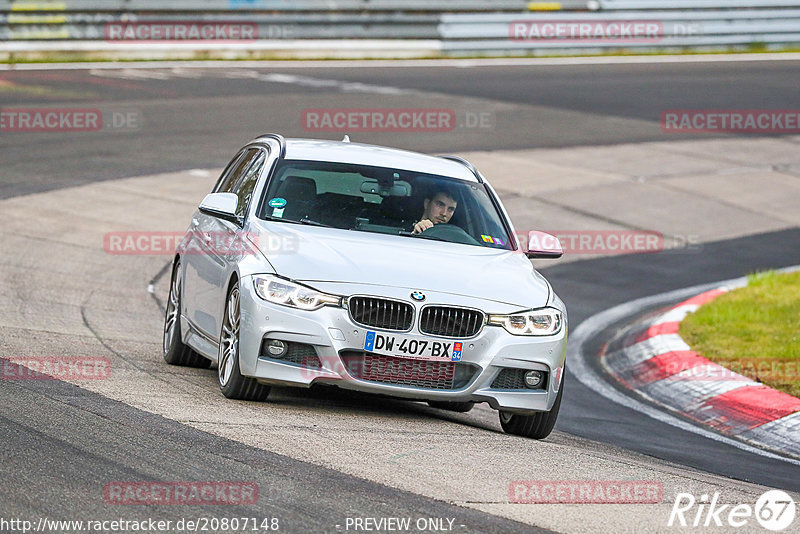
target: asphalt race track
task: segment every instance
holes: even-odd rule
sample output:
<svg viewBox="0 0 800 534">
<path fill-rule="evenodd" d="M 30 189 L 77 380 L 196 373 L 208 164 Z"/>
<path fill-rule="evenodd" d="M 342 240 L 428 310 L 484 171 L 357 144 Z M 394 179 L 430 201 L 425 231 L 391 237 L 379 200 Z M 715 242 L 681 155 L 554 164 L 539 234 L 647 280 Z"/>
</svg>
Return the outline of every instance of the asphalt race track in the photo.
<svg viewBox="0 0 800 534">
<path fill-rule="evenodd" d="M 555 433 L 542 443 L 502 435 L 494 412 L 481 405 L 468 414 L 450 414 L 418 404 L 327 390 L 294 391 L 278 388 L 273 401 L 260 405 L 223 401 L 211 371 L 168 368 L 159 355 L 166 257 L 131 257 L 106 255 L 97 236 L 116 229 L 183 230 L 194 207 L 224 164 L 248 140 L 264 132 L 319 138 L 341 138 L 341 132 L 310 131 L 301 114 L 306 109 L 375 108 L 445 108 L 454 110 L 458 125 L 450 132 L 350 133 L 352 140 L 436 153 L 527 154 L 532 150 L 568 161 L 568 150 L 611 151 L 621 160 L 641 146 L 662 148 L 682 141 L 675 153 L 701 161 L 727 161 L 734 170 L 745 165 L 732 154 L 690 154 L 693 142 L 724 147 L 754 145 L 778 163 L 758 165 L 791 184 L 800 181 L 800 138 L 701 134 L 675 136 L 659 128 L 660 113 L 670 109 L 800 109 L 800 61 L 531 66 L 465 66 L 351 67 L 344 63 L 310 67 L 233 65 L 211 68 L 175 66 L 0 71 L 0 109 L 47 107 L 99 108 L 105 121 L 102 132 L 0 132 L 0 209 L 4 222 L 0 276 L 0 357 L 92 354 L 110 358 L 121 372 L 120 382 L 0 381 L 0 437 L 1 517 L 72 519 L 235 517 L 280 518 L 282 532 L 345 532 L 352 517 L 452 518 L 455 532 L 573 532 L 664 531 L 676 492 L 722 492 L 725 502 L 753 502 L 769 487 L 800 493 L 800 465 L 676 428 L 606 399 L 567 372 L 565 396 Z M 581 258 L 577 261 L 536 263 L 568 306 L 571 330 L 602 310 L 642 297 L 745 275 L 755 270 L 800 265 L 800 225 L 787 215 L 776 225 L 765 220 L 769 206 L 745 204 L 735 197 L 724 204 L 754 218 L 751 226 L 698 210 L 692 222 L 702 242 L 696 250 Z M 664 483 L 664 503 L 655 506 L 525 505 L 508 503 L 508 484 L 513 480 L 658 480 Z M 116 506 L 103 502 L 103 486 L 112 481 L 257 481 L 258 503 L 226 507 L 176 506 Z M 514 217 L 557 208 L 576 221 L 591 217 L 605 224 L 636 229 L 660 227 L 628 221 L 676 217 L 682 206 L 663 210 L 631 200 L 618 218 L 547 195 L 532 195 L 495 183 Z M 593 340 L 597 351 L 613 331 Z M 740 531 L 762 531 L 754 524 Z"/>
<path fill-rule="evenodd" d="M 300 112 L 307 108 L 362 107 L 387 105 L 398 107 L 442 104 L 466 115 L 490 114 L 490 127 L 466 127 L 466 117 L 458 116 L 462 126 L 444 136 L 439 132 L 369 133 L 370 141 L 430 152 L 575 146 L 667 140 L 676 138 L 658 129 L 659 114 L 665 109 L 748 108 L 790 108 L 797 100 L 797 61 L 775 61 L 750 63 L 564 66 L 545 67 L 423 68 L 303 68 L 157 69 L 50 71 L 1 71 L 0 106 L 19 106 L 82 102 L 106 106 L 108 111 L 139 111 L 141 123 L 106 136 L 35 134 L 17 134 L 2 139 L 4 171 L 0 197 L 95 181 L 191 168 L 215 168 L 223 165 L 242 141 L 268 131 L 282 131 L 288 136 L 329 137 L 325 133 L 304 131 Z M 31 152 L 45 144 L 50 157 L 31 157 Z"/>
</svg>

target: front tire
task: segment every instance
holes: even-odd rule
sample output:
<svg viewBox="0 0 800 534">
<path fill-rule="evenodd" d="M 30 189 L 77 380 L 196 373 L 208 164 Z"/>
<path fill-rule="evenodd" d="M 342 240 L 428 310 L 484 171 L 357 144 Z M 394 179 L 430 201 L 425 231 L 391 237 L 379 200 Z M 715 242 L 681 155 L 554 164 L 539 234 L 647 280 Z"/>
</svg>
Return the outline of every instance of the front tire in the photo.
<svg viewBox="0 0 800 534">
<path fill-rule="evenodd" d="M 223 319 L 218 362 L 218 378 L 220 389 L 224 396 L 231 399 L 254 401 L 265 401 L 270 391 L 270 387 L 260 383 L 255 379 L 243 376 L 240 371 L 239 360 L 240 299 L 238 283 L 229 290 Z"/>
<path fill-rule="evenodd" d="M 500 411 L 499 415 L 501 426 L 506 433 L 512 434 L 539 440 L 543 439 L 549 436 L 556 422 L 561 402 L 564 386 L 563 379 L 554 404 L 550 411 L 537 413 L 533 415 L 523 415 Z"/>
<path fill-rule="evenodd" d="M 176 262 L 173 268 L 169 295 L 166 306 L 163 334 L 163 358 L 168 364 L 173 365 L 201 368 L 209 368 L 211 364 L 210 360 L 202 356 L 183 343 L 180 323 L 181 291 L 180 262 Z"/>
</svg>

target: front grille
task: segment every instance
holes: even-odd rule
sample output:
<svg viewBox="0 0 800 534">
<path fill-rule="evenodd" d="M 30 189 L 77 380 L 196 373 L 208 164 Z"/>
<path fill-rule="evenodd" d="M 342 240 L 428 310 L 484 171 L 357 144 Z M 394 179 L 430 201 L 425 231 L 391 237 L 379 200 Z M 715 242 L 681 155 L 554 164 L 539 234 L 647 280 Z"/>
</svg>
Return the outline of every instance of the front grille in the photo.
<svg viewBox="0 0 800 534">
<path fill-rule="evenodd" d="M 420 331 L 427 334 L 455 338 L 467 338 L 476 335 L 481 329 L 484 323 L 484 313 L 478 310 L 440 306 L 428 306 L 423 309 L 420 321 Z"/>
<path fill-rule="evenodd" d="M 348 307 L 351 319 L 356 323 L 365 326 L 389 330 L 406 331 L 412 327 L 414 309 L 411 304 L 398 301 L 373 297 L 356 296 L 348 298 Z"/>
<path fill-rule="evenodd" d="M 491 384 L 491 388 L 496 389 L 531 389 L 526 386 L 524 379 L 524 375 L 529 370 L 525 369 L 503 368 Z M 541 386 L 537 389 L 544 389 L 547 384 L 547 374 L 546 374 Z"/>
<path fill-rule="evenodd" d="M 380 355 L 368 352 L 358 351 L 342 351 L 341 357 L 349 374 L 357 379 L 385 384 L 400 385 L 427 389 L 446 390 L 459 389 L 465 387 L 474 377 L 477 367 L 470 364 L 444 361 L 417 360 Z"/>
<path fill-rule="evenodd" d="M 268 358 L 275 361 L 286 363 L 292 363 L 304 368 L 315 369 L 321 368 L 321 363 L 313 346 L 308 344 L 293 342 L 286 342 L 288 346 L 286 354 L 280 358 L 275 358 L 270 355 L 266 348 L 267 339 L 263 339 L 259 358 Z"/>
</svg>

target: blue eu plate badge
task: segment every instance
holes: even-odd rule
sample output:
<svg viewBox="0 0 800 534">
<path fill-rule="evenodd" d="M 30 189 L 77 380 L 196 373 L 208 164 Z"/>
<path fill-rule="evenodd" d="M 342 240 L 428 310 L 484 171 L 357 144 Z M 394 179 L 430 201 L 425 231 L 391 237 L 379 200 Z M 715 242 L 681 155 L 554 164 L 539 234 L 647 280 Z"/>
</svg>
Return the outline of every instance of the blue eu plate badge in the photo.
<svg viewBox="0 0 800 534">
<path fill-rule="evenodd" d="M 364 351 L 371 351 L 374 349 L 375 339 L 376 333 L 373 331 L 367 331 L 366 338 L 364 346 Z"/>
</svg>

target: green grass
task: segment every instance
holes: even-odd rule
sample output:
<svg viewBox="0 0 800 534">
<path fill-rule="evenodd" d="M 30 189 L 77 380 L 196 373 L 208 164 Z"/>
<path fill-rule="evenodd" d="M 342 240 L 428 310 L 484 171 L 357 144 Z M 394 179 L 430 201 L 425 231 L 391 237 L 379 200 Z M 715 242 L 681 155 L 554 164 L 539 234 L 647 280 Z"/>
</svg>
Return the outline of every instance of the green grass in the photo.
<svg viewBox="0 0 800 534">
<path fill-rule="evenodd" d="M 681 325 L 680 334 L 693 350 L 713 361 L 736 372 L 794 396 L 800 397 L 800 272 L 784 274 L 769 271 L 748 276 L 749 285 L 722 295 L 704 305 L 695 313 L 688 315 Z"/>
<path fill-rule="evenodd" d="M 222 58 L 214 57 L 205 52 L 200 52 L 193 58 L 116 58 L 113 54 L 108 56 L 98 56 L 94 53 L 72 52 L 36 52 L 31 55 L 24 52 L 18 53 L 9 53 L 9 57 L 0 59 L 0 64 L 27 64 L 68 63 L 72 62 L 89 63 L 114 62 L 122 63 L 188 61 L 313 61 L 369 60 L 380 61 L 387 60 L 472 59 L 585 58 L 615 56 L 648 56 L 752 54 L 800 53 L 800 47 L 792 46 L 771 48 L 760 43 L 754 43 L 750 45 L 741 45 L 725 47 L 720 49 L 686 48 L 677 47 L 673 49 L 643 51 L 623 48 L 613 49 L 595 53 L 583 53 L 577 50 L 575 54 L 552 53 L 543 52 L 509 55 L 487 54 L 466 54 L 462 56 L 428 55 L 416 57 L 375 57 L 353 58 L 328 57 L 298 58 L 289 57 L 269 51 L 246 53 L 234 58 Z"/>
</svg>

